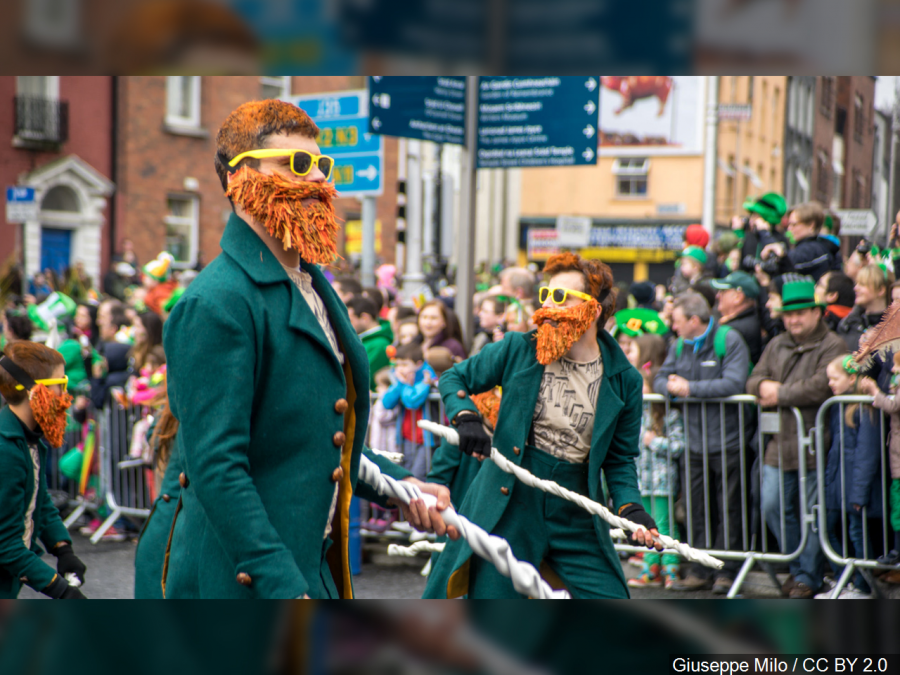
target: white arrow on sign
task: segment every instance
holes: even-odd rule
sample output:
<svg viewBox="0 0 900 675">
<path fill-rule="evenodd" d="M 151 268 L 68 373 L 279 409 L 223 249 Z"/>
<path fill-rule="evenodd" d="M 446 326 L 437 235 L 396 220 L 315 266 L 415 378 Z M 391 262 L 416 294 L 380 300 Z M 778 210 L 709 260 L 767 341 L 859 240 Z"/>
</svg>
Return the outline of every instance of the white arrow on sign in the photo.
<svg viewBox="0 0 900 675">
<path fill-rule="evenodd" d="M 589 124 L 583 129 L 583 131 L 584 135 L 588 138 L 590 138 L 595 134 L 595 130 L 593 126 Z"/>
<path fill-rule="evenodd" d="M 589 146 L 582 154 L 586 161 L 591 161 L 594 156 L 594 152 Z"/>
<path fill-rule="evenodd" d="M 596 110 L 596 104 L 591 100 L 589 100 L 585 106 L 584 107 L 584 108 L 587 113 L 587 114 L 592 115 Z"/>
<path fill-rule="evenodd" d="M 371 126 L 376 130 L 380 128 L 382 124 L 379 119 L 379 118 L 375 117 L 371 119 Z"/>
<path fill-rule="evenodd" d="M 592 77 L 590 77 L 585 83 L 586 88 L 590 91 L 593 91 L 597 86 L 597 81 Z"/>
<path fill-rule="evenodd" d="M 356 174 L 371 181 L 375 180 L 378 174 L 378 170 L 375 166 L 370 164 L 366 169 L 362 170 L 356 172 Z"/>
<path fill-rule="evenodd" d="M 364 138 L 364 140 L 368 142 L 369 141 L 371 140 L 372 134 L 367 132 L 363 134 Z"/>
<path fill-rule="evenodd" d="M 376 82 L 380 82 L 382 78 L 382 76 L 373 76 L 372 80 L 373 79 Z"/>
</svg>

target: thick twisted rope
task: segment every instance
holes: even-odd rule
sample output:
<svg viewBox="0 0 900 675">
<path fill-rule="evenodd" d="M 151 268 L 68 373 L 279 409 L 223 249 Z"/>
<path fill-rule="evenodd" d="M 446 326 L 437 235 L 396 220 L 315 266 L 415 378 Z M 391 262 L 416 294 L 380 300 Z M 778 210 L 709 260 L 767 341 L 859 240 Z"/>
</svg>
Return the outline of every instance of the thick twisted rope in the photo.
<svg viewBox="0 0 900 675">
<path fill-rule="evenodd" d="M 389 544 L 387 551 L 389 555 L 408 557 L 414 557 L 421 552 L 443 552 L 445 544 L 440 542 L 422 541 L 416 542 L 409 546 L 402 546 L 395 544 Z"/>
<path fill-rule="evenodd" d="M 496 449 L 492 447 L 490 458 L 502 471 L 512 474 L 524 484 L 558 496 L 580 506 L 587 511 L 598 516 L 614 527 L 634 532 L 647 528 L 615 515 L 605 506 L 586 497 L 563 487 L 552 481 L 540 479 L 509 460 Z M 660 534 L 654 540 L 659 541 L 667 549 L 673 550 L 689 561 L 697 562 L 719 570 L 723 567 L 723 562 L 701 551 L 668 536 Z M 418 423 L 421 428 L 444 438 L 452 444 L 459 445 L 459 436 L 457 430 L 428 421 L 423 420 Z"/>
<path fill-rule="evenodd" d="M 466 540 L 473 552 L 494 564 L 498 571 L 511 580 L 516 591 L 521 594 L 538 599 L 570 599 L 570 594 L 564 590 L 554 590 L 545 582 L 536 568 L 529 563 L 516 559 L 513 555 L 508 542 L 502 538 L 488 533 L 464 517 L 456 513 L 451 505 L 440 513 L 446 524 L 455 527 Z M 422 493 L 412 482 L 398 481 L 382 473 L 377 465 L 363 455 L 360 461 L 359 478 L 368 484 L 380 495 L 400 500 L 407 504 L 416 499 L 423 499 L 428 507 L 436 505 L 436 499 L 433 495 Z"/>
</svg>

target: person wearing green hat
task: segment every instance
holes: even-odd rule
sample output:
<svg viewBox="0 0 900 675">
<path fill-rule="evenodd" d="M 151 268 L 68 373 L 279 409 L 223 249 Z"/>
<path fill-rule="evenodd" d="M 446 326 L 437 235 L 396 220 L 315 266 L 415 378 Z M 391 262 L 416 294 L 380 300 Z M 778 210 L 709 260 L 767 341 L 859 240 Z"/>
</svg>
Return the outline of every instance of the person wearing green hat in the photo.
<svg viewBox="0 0 900 675">
<path fill-rule="evenodd" d="M 764 245 L 760 257 L 764 260 L 773 253 L 781 259 L 783 270 L 811 276 L 815 282 L 822 276 L 835 268 L 835 261 L 840 259 L 839 246 L 819 236 L 825 217 L 825 211 L 818 202 L 807 202 L 792 208 L 788 215 L 788 233 L 795 243 L 789 248 L 784 242 L 768 241 L 765 234 L 760 236 Z"/>
<path fill-rule="evenodd" d="M 732 229 L 742 241 L 741 252 L 741 268 L 752 273 L 755 267 L 755 262 L 762 259 L 761 254 L 763 247 L 774 242 L 787 242 L 785 236 L 776 229 L 787 211 L 787 203 L 779 193 L 771 192 L 758 197 L 749 199 L 744 202 L 743 207 L 750 215 L 746 217 L 736 216 L 732 219 Z"/>
<path fill-rule="evenodd" d="M 807 469 L 805 489 L 808 509 L 817 502 L 817 479 L 814 454 L 800 452 L 797 423 L 793 407 L 799 409 L 805 434 L 814 428 L 819 406 L 832 396 L 825 367 L 836 358 L 848 352 L 843 340 L 829 329 L 823 320 L 824 306 L 815 300 L 815 284 L 811 276 L 791 274 L 783 275 L 781 309 L 786 332 L 776 337 L 768 344 L 747 383 L 747 393 L 758 397 L 761 408 L 777 408 L 780 415 L 780 432 L 771 436 L 764 449 L 761 486 L 761 504 L 766 523 L 785 553 L 795 552 L 800 544 L 799 491 L 804 488 L 799 479 L 799 463 L 804 456 Z M 782 591 L 794 599 L 811 598 L 822 587 L 824 561 L 818 538 L 810 535 L 800 556 L 790 563 L 791 578 L 783 587 Z"/>
<path fill-rule="evenodd" d="M 680 254 L 678 262 L 678 268 L 670 283 L 670 290 L 676 296 L 704 281 L 711 276 L 706 268 L 708 257 L 705 250 L 696 246 L 687 246 Z"/>
<path fill-rule="evenodd" d="M 717 291 L 717 302 L 716 307 L 720 316 L 719 323 L 737 330 L 744 338 L 750 352 L 750 361 L 754 364 L 758 361 L 762 351 L 762 338 L 757 305 L 760 289 L 756 279 L 746 272 L 740 270 L 731 273 L 723 279 L 710 281 L 710 285 Z"/>
</svg>

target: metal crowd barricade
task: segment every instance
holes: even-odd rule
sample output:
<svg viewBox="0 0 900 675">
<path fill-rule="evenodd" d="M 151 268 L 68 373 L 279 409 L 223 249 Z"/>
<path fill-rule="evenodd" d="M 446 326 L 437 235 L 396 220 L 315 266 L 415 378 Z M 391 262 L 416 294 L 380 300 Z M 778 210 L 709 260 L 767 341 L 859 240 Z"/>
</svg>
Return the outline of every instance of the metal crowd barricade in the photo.
<svg viewBox="0 0 900 675">
<path fill-rule="evenodd" d="M 152 504 L 146 473 L 151 467 L 144 459 L 130 457 L 130 450 L 134 425 L 147 411 L 143 406 L 130 406 L 123 408 L 115 401 L 115 396 L 111 396 L 109 403 L 98 415 L 99 435 L 100 489 L 111 512 L 91 537 L 91 543 L 97 544 L 110 527 L 122 516 L 145 519 L 150 515 Z"/>
<path fill-rule="evenodd" d="M 439 393 L 434 387 L 426 400 L 425 406 L 429 408 L 427 419 L 443 424 L 445 423 L 445 409 Z M 379 397 L 378 393 L 370 392 L 370 413 L 365 442 L 367 447 L 372 447 L 371 440 L 373 428 L 375 422 L 372 415 L 372 411 Z M 431 470 L 433 455 L 439 443 L 435 443 L 434 448 L 426 443 L 421 445 L 416 444 L 415 451 L 425 450 L 426 454 L 427 473 Z M 396 426 L 399 422 L 395 421 L 387 432 L 396 436 Z M 403 416 L 403 410 L 398 403 L 399 415 Z M 401 446 L 396 448 L 397 452 L 402 454 L 403 448 Z M 377 450 L 385 451 L 387 448 L 376 447 Z M 368 514 L 363 514 L 363 520 Z"/>
<path fill-rule="evenodd" d="M 783 465 L 784 453 L 780 434 L 784 409 L 780 408 L 775 412 L 763 412 L 757 405 L 757 397 L 746 395 L 707 399 L 687 398 L 674 400 L 669 397 L 656 394 L 645 394 L 643 398 L 645 409 L 653 403 L 665 405 L 666 419 L 673 406 L 681 411 L 684 428 L 685 447 L 681 459 L 673 459 L 670 447 L 666 458 L 667 474 L 672 475 L 672 468 L 679 467 L 678 476 L 684 479 L 683 490 L 687 532 L 682 533 L 683 540 L 719 559 L 742 562 L 727 595 L 728 599 L 736 597 L 753 566 L 761 562 L 776 586 L 781 587 L 768 563 L 788 563 L 799 557 L 807 543 L 814 517 L 809 512 L 806 495 L 806 461 L 798 461 L 800 536 L 799 545 L 792 551 L 769 551 L 768 529 L 763 508 L 762 490 L 766 437 L 774 436 L 778 445 L 781 543 L 786 541 L 785 496 Z M 727 505 L 719 515 L 723 521 L 723 533 L 727 548 L 733 528 L 740 527 L 740 549 L 704 547 L 694 536 L 693 520 L 694 514 L 691 486 L 692 467 L 703 472 L 703 541 L 711 543 L 716 539 L 711 520 L 710 465 L 719 460 L 722 465 L 722 502 Z M 730 522 L 727 493 L 729 450 L 709 452 L 708 416 L 711 408 L 718 408 L 720 423 L 720 448 L 726 449 L 726 406 L 738 406 L 739 440 L 739 472 L 740 523 Z M 748 486 L 748 450 L 750 442 L 748 422 L 755 417 L 759 438 L 757 463 L 759 467 L 759 538 L 752 522 L 751 495 Z M 699 406 L 703 443 L 699 456 L 690 448 L 689 406 Z M 802 460 L 812 447 L 813 437 L 805 432 L 802 416 L 798 408 L 790 408 L 796 421 L 798 437 L 798 459 Z M 668 499 L 671 528 L 675 528 L 675 495 L 671 489 Z M 647 548 L 621 543 L 614 547 L 622 552 L 646 552 Z M 679 538 L 677 531 L 672 536 Z"/>
<path fill-rule="evenodd" d="M 877 597 L 879 590 L 870 573 L 876 569 L 896 569 L 896 566 L 880 565 L 869 548 L 868 508 L 864 507 L 862 513 L 863 556 L 850 556 L 846 503 L 847 489 L 845 469 L 845 405 L 850 404 L 872 404 L 872 396 L 844 395 L 830 398 L 819 409 L 816 420 L 816 438 L 817 448 L 816 467 L 818 479 L 818 522 L 821 546 L 826 558 L 836 566 L 843 568 L 830 597 L 837 598 L 855 571 L 859 570 Z M 830 429 L 829 412 L 836 404 L 840 408 L 839 430 L 842 437 L 838 441 L 841 515 L 840 530 L 841 552 L 835 550 L 828 536 L 829 528 L 826 500 L 826 487 L 825 483 L 827 460 L 831 448 L 825 445 L 825 429 Z M 882 533 L 884 551 L 889 551 L 889 506 L 888 491 L 885 487 L 884 478 L 890 474 L 886 450 L 887 432 L 890 422 L 886 414 L 876 410 L 880 433 L 880 461 L 882 485 Z"/>
</svg>

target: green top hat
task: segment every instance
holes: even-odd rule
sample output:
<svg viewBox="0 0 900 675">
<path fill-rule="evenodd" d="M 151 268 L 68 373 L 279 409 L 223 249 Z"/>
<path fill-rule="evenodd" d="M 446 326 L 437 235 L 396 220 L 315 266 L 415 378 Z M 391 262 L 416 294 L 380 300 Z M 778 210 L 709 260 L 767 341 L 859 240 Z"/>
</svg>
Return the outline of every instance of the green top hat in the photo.
<svg viewBox="0 0 900 675">
<path fill-rule="evenodd" d="M 748 211 L 757 214 L 772 225 L 778 225 L 787 211 L 787 204 L 783 196 L 775 192 L 769 192 L 754 200 L 749 199 L 743 203 L 743 208 Z"/>
<path fill-rule="evenodd" d="M 705 266 L 707 262 L 707 254 L 702 248 L 695 246 L 688 246 L 680 253 L 681 257 L 689 257 L 700 263 L 700 265 Z"/>
<path fill-rule="evenodd" d="M 618 311 L 614 316 L 616 324 L 611 333 L 615 338 L 620 332 L 631 337 L 635 337 L 650 333 L 661 335 L 668 333 L 668 328 L 656 311 L 645 308 L 635 308 Z"/>
<path fill-rule="evenodd" d="M 714 279 L 709 282 L 712 287 L 719 290 L 736 289 L 741 289 L 745 296 L 751 299 L 758 299 L 760 291 L 758 283 L 755 278 L 746 272 L 742 271 L 734 271 L 722 279 Z"/>
<path fill-rule="evenodd" d="M 812 277 L 803 275 L 791 274 L 783 275 L 782 300 L 782 312 L 786 312 L 803 309 L 816 307 L 825 308 L 824 304 L 815 303 L 815 283 Z"/>
</svg>

